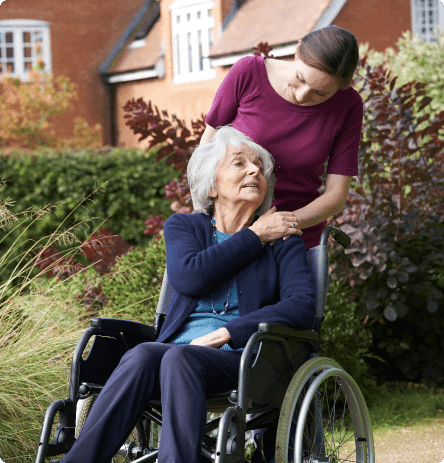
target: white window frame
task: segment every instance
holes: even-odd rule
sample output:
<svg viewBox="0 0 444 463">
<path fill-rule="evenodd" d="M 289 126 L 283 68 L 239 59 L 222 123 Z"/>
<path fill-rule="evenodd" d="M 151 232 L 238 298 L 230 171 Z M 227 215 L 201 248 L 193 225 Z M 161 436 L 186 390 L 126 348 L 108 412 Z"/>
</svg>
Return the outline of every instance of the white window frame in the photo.
<svg viewBox="0 0 444 463">
<path fill-rule="evenodd" d="M 209 30 L 212 29 L 213 42 L 214 40 L 214 17 L 208 15 L 208 10 L 214 11 L 214 5 L 213 1 L 207 0 L 177 0 L 170 5 L 171 16 L 173 53 L 173 66 L 174 72 L 173 83 L 177 84 L 214 79 L 216 76 L 216 70 L 212 68 L 208 57 L 211 44 L 209 38 Z M 200 37 L 201 55 L 199 53 L 199 31 L 201 31 Z M 191 51 L 191 63 L 189 59 L 189 51 Z M 181 21 L 176 21 L 179 16 Z M 197 18 L 200 11 L 200 19 Z"/>
<path fill-rule="evenodd" d="M 52 68 L 51 57 L 50 28 L 50 23 L 45 21 L 32 20 L 26 19 L 13 19 L 11 20 L 0 20 L 0 31 L 2 38 L 0 45 L 2 49 L 2 55 L 0 62 L 5 66 L 7 62 L 14 61 L 14 71 L 10 74 L 23 80 L 28 80 L 28 72 L 24 67 L 25 62 L 24 51 L 25 44 L 23 40 L 23 32 L 40 32 L 42 37 L 41 51 L 42 51 L 41 57 L 45 65 L 44 72 L 51 72 Z M 7 47 L 4 38 L 7 32 L 13 32 L 13 40 L 12 47 Z M 36 65 L 38 56 L 31 45 L 31 56 L 32 68 Z M 13 48 L 13 59 L 7 59 L 5 55 L 6 48 Z M 0 76 L 5 74 L 0 73 Z"/>
<path fill-rule="evenodd" d="M 439 0 L 411 0 L 411 4 L 412 32 L 417 35 L 423 40 L 428 42 L 435 41 L 433 33 L 438 26 L 444 32 L 444 4 Z M 433 24 L 427 23 L 431 16 L 433 19 Z M 433 5 L 431 7 L 429 2 Z"/>
</svg>

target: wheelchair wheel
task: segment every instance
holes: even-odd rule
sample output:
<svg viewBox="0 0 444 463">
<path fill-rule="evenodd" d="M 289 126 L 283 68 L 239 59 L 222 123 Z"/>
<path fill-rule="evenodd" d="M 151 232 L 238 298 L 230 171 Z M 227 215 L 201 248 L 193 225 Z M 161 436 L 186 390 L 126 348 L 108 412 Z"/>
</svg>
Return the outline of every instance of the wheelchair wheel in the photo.
<svg viewBox="0 0 444 463">
<path fill-rule="evenodd" d="M 288 388 L 283 402 L 279 419 L 276 441 L 276 463 L 338 463 L 343 462 L 374 463 L 375 459 L 373 437 L 369 415 L 362 393 L 354 380 L 334 360 L 319 357 L 309 360 L 297 371 Z"/>
<path fill-rule="evenodd" d="M 112 460 L 112 463 L 128 463 L 137 459 L 143 455 L 136 450 L 147 448 L 149 443 L 149 431 L 143 421 L 140 419 L 122 446 Z M 96 395 L 93 395 L 84 400 L 76 423 L 75 436 L 77 438 L 84 423 L 97 397 Z"/>
</svg>

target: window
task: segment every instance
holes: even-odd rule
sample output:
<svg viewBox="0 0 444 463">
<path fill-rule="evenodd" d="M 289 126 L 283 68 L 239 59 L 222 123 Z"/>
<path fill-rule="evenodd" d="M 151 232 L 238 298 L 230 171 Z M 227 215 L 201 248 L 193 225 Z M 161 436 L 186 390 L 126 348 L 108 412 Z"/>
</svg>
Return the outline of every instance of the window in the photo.
<svg viewBox="0 0 444 463">
<path fill-rule="evenodd" d="M 173 40 L 173 47 L 174 83 L 182 83 L 215 78 L 216 74 L 214 69 L 211 68 L 208 56 L 213 39 L 214 18 L 212 16 L 213 2 L 208 0 L 177 0 L 170 5 Z M 182 22 L 178 18 L 186 18 Z"/>
<path fill-rule="evenodd" d="M 444 5 L 438 0 L 412 0 L 412 32 L 420 36 L 424 41 L 435 41 L 434 32 L 437 27 L 444 31 Z"/>
<path fill-rule="evenodd" d="M 39 58 L 44 62 L 46 71 L 51 72 L 51 66 L 49 23 L 43 21 L 25 20 L 0 20 L 0 76 L 6 72 L 26 80 L 28 77 L 28 72 L 36 65 Z"/>
</svg>

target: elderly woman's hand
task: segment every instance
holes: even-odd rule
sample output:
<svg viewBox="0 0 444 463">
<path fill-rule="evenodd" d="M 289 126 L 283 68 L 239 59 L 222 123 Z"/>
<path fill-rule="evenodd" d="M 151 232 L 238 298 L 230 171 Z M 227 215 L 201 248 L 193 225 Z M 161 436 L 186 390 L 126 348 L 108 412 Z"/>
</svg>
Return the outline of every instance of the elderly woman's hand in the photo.
<svg viewBox="0 0 444 463">
<path fill-rule="evenodd" d="M 276 207 L 273 207 L 259 218 L 249 229 L 256 233 L 263 244 L 267 242 L 272 242 L 284 237 L 288 237 L 293 234 L 302 235 L 302 232 L 297 218 L 293 212 L 276 212 Z"/>
<path fill-rule="evenodd" d="M 229 331 L 223 327 L 219 329 L 208 334 L 195 339 L 189 345 L 197 345 L 209 347 L 213 347 L 217 348 L 227 343 L 231 338 Z"/>
</svg>

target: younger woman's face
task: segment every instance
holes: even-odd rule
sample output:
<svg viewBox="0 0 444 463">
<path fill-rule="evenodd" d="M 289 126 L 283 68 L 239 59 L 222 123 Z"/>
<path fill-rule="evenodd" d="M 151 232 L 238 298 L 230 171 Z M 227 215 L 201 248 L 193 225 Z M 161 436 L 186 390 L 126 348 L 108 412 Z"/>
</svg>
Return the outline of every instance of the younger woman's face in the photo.
<svg viewBox="0 0 444 463">
<path fill-rule="evenodd" d="M 310 106 L 322 103 L 334 95 L 339 88 L 339 81 L 333 76 L 316 68 L 306 65 L 298 56 L 296 51 L 295 60 L 292 64 L 291 71 L 288 76 L 286 90 L 289 100 L 295 104 L 303 106 Z M 297 51 L 300 46 L 298 44 Z"/>
</svg>

